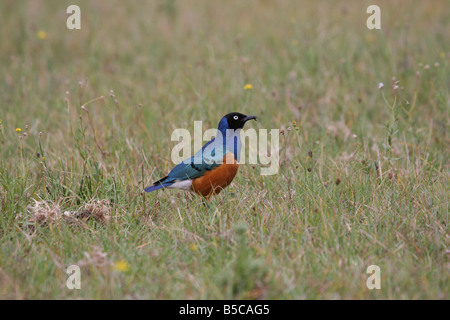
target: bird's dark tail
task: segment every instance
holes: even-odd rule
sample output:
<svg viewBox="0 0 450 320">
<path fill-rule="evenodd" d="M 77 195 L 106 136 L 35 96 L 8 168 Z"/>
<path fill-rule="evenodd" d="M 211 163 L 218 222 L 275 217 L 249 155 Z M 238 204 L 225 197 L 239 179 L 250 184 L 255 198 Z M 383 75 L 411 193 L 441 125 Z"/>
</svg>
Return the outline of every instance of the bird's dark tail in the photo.
<svg viewBox="0 0 450 320">
<path fill-rule="evenodd" d="M 164 180 L 168 177 L 165 177 L 155 182 L 152 186 L 145 188 L 145 192 L 150 192 L 155 191 L 162 188 L 168 187 L 174 183 L 172 182 L 164 182 Z"/>
<path fill-rule="evenodd" d="M 161 184 L 157 184 L 159 185 L 155 185 L 145 188 L 145 192 L 151 192 L 165 187 L 165 185 Z"/>
</svg>

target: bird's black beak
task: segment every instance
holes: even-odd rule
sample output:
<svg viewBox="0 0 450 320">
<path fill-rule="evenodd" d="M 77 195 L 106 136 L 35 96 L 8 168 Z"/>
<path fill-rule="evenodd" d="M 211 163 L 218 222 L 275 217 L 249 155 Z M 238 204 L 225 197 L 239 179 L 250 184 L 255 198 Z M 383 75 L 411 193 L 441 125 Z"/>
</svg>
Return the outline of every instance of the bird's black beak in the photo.
<svg viewBox="0 0 450 320">
<path fill-rule="evenodd" d="M 241 120 L 243 121 L 241 122 L 245 123 L 250 120 L 254 120 L 257 121 L 257 117 L 252 115 L 248 116 L 247 116 Z"/>
</svg>

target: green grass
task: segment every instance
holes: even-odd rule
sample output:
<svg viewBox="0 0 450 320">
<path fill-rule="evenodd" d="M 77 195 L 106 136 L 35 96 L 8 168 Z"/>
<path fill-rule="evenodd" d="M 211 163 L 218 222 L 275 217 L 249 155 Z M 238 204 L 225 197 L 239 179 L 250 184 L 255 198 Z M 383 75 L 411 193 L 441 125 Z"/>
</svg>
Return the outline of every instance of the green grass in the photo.
<svg viewBox="0 0 450 320">
<path fill-rule="evenodd" d="M 82 11 L 82 30 L 66 30 L 66 9 L 73 1 L 32 1 L 0 1 L 0 120 L 0 299 L 120 299 L 124 298 L 185 299 L 449 299 L 449 232 L 450 68 L 450 13 L 447 1 L 378 1 L 382 11 L 382 30 L 366 29 L 368 2 L 330 1 L 229 1 L 225 4 L 207 1 L 76 1 Z M 195 195 L 173 190 L 143 194 L 142 189 L 171 170 L 171 132 L 178 127 L 192 130 L 195 120 L 204 120 L 203 129 L 214 128 L 224 114 L 234 111 L 257 115 L 260 120 L 246 127 L 285 130 L 280 139 L 281 168 L 278 175 L 261 177 L 259 165 L 242 165 L 232 186 L 211 200 L 208 210 Z M 77 219 L 37 223 L 30 210 L 36 199 L 65 211 L 80 212 L 91 201 L 103 200 L 110 222 Z M 66 289 L 67 265 L 80 265 L 82 290 Z M 366 289 L 367 267 L 374 264 L 381 268 L 381 290 Z M 393 76 L 399 81 L 399 90 L 393 90 Z M 41 30 L 47 33 L 43 40 L 36 35 Z M 254 90 L 242 89 L 249 82 Z"/>
</svg>

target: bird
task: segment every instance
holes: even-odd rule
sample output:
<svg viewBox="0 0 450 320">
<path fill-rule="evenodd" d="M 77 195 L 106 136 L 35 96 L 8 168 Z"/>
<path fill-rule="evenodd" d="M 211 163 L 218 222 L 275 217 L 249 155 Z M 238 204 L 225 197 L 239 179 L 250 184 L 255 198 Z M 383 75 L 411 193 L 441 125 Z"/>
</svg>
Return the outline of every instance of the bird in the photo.
<svg viewBox="0 0 450 320">
<path fill-rule="evenodd" d="M 207 199 L 219 193 L 231 183 L 238 171 L 241 148 L 241 143 L 240 132 L 243 128 L 246 122 L 250 120 L 257 120 L 256 116 L 243 114 L 238 112 L 232 112 L 224 116 L 219 122 L 216 136 L 208 142 L 194 155 L 178 164 L 170 171 L 168 175 L 154 182 L 152 186 L 145 188 L 145 192 L 152 192 L 161 189 L 180 189 L 190 191 L 198 194 Z"/>
</svg>

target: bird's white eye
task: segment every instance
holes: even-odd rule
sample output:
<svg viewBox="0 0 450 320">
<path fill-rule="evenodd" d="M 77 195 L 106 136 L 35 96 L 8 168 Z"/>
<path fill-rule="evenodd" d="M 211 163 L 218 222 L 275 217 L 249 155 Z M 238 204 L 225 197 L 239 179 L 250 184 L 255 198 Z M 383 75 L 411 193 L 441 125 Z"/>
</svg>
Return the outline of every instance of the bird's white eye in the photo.
<svg viewBox="0 0 450 320">
<path fill-rule="evenodd" d="M 232 117 L 235 119 L 233 120 L 238 120 L 240 118 L 237 116 Z"/>
</svg>

